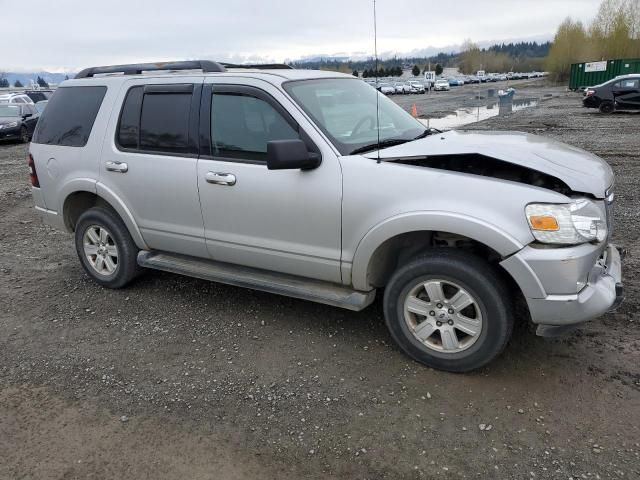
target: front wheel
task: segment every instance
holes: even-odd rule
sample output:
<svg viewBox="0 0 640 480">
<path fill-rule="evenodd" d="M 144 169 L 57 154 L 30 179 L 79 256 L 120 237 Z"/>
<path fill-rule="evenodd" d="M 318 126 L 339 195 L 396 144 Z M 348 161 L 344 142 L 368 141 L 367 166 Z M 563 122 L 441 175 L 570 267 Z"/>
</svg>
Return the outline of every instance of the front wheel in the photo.
<svg viewBox="0 0 640 480">
<path fill-rule="evenodd" d="M 30 140 L 30 136 L 28 132 L 28 129 L 24 126 L 22 126 L 20 130 L 20 142 L 23 143 L 28 143 Z"/>
<path fill-rule="evenodd" d="M 393 275 L 386 288 L 384 298 L 384 310 L 386 323 L 391 335 L 405 353 L 417 361 L 434 368 L 454 372 L 464 372 L 479 368 L 487 364 L 502 352 L 511 336 L 513 325 L 512 309 L 509 292 L 502 278 L 492 265 L 477 256 L 457 250 L 439 249 L 419 257 L 398 269 Z"/>
</svg>

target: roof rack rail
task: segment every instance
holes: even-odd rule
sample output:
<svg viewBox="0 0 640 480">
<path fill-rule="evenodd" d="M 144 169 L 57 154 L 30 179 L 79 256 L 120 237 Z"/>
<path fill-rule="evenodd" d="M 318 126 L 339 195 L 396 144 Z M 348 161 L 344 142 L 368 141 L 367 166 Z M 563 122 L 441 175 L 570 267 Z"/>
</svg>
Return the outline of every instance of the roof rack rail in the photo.
<svg viewBox="0 0 640 480">
<path fill-rule="evenodd" d="M 93 67 L 85 69 L 78 73 L 75 77 L 76 79 L 94 77 L 95 75 L 104 74 L 120 73 L 126 75 L 132 75 L 143 74 L 141 72 L 175 70 L 201 70 L 204 72 L 222 72 L 226 71 L 225 67 L 221 64 L 213 61 L 205 60 L 195 60 L 193 61 L 179 61 L 167 62 L 147 63 L 120 65 Z"/>
<path fill-rule="evenodd" d="M 249 69 L 294 69 L 290 65 L 273 63 L 274 64 L 238 64 L 222 63 L 220 64 L 226 68 Z"/>
</svg>

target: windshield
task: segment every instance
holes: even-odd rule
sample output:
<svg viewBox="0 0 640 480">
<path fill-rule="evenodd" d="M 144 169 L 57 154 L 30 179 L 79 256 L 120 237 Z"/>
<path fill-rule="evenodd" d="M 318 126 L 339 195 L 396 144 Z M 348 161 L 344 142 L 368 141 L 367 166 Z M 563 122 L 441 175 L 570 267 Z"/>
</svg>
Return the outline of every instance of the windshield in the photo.
<svg viewBox="0 0 640 480">
<path fill-rule="evenodd" d="M 20 111 L 19 107 L 10 105 L 0 105 L 0 117 L 19 117 L 20 115 Z"/>
<path fill-rule="evenodd" d="M 391 140 L 412 140 L 425 131 L 424 126 L 392 101 L 360 80 L 343 78 L 293 81 L 284 84 L 284 88 L 330 139 L 342 155 L 347 155 L 354 151 L 372 144 L 377 145 L 379 135 L 380 142 Z M 379 102 L 379 128 L 376 118 L 376 97 Z"/>
</svg>

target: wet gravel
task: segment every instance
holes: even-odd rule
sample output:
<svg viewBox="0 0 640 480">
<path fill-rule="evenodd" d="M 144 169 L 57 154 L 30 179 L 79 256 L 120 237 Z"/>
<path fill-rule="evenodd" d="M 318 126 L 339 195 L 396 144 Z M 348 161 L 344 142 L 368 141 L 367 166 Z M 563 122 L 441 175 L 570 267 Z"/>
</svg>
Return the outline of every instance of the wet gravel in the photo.
<svg viewBox="0 0 640 480">
<path fill-rule="evenodd" d="M 617 114 L 606 116 L 579 107 L 580 96 L 553 91 L 555 95 L 537 107 L 469 126 L 478 129 L 516 129 L 550 136 L 602 155 L 617 173 L 614 240 L 630 251 L 625 264 L 626 303 L 617 311 L 587 324 L 569 337 L 542 340 L 521 328 L 503 355 L 486 369 L 461 376 L 427 369 L 407 359 L 393 344 L 383 325 L 380 304 L 358 313 L 158 272 L 149 272 L 126 290 L 112 291 L 100 288 L 83 273 L 74 252 L 71 235 L 43 226 L 32 207 L 23 145 L 0 144 L 0 432 L 0 478 L 132 478 L 319 478 L 415 478 L 584 479 L 640 478 L 640 281 L 635 274 L 640 256 L 639 183 L 640 175 L 640 114 Z"/>
</svg>

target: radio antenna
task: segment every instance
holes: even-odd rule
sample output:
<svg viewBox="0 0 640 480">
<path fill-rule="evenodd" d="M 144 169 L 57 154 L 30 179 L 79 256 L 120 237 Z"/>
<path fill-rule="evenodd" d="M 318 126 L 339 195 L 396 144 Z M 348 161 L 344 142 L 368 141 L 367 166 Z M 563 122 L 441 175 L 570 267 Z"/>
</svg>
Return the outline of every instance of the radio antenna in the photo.
<svg viewBox="0 0 640 480">
<path fill-rule="evenodd" d="M 379 73 L 378 61 L 377 38 L 377 27 L 376 4 L 376 0 L 373 0 L 374 33 L 374 44 L 375 66 L 376 94 L 376 120 L 377 144 L 377 163 L 381 163 L 380 154 L 380 129 L 379 106 L 379 99 L 380 93 L 379 88 L 379 81 L 378 77 Z"/>
</svg>

